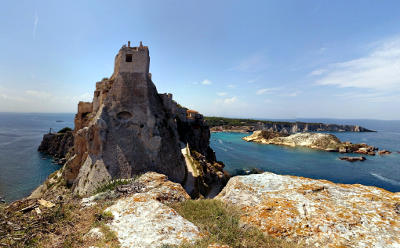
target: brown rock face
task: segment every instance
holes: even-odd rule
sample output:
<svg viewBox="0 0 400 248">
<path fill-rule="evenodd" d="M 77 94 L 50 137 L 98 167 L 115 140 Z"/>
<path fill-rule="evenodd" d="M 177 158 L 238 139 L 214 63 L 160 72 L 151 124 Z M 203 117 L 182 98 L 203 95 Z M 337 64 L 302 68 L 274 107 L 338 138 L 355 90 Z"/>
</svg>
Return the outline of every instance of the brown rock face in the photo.
<svg viewBox="0 0 400 248">
<path fill-rule="evenodd" d="M 53 156 L 57 158 L 64 158 L 67 154 L 69 150 L 72 146 L 74 142 L 74 139 L 73 134 L 70 130 L 69 132 L 63 133 L 49 133 L 44 135 L 41 143 L 38 149 L 39 152 L 42 152 Z"/>
<path fill-rule="evenodd" d="M 199 152 L 212 162 L 216 161 L 215 156 L 209 145 L 210 130 L 203 120 L 203 117 L 199 114 L 192 118 L 187 118 L 186 109 L 179 107 L 170 94 L 158 94 L 157 90 L 151 79 L 151 75 L 148 71 L 148 66 L 150 59 L 148 55 L 148 48 L 143 46 L 133 48 L 123 46 L 116 57 L 115 70 L 111 78 L 97 83 L 92 103 L 79 102 L 78 111 L 75 117 L 75 124 L 73 153 L 63 169 L 63 176 L 68 185 L 72 186 L 75 193 L 83 195 L 92 193 L 97 188 L 110 179 L 127 178 L 149 171 L 153 171 L 167 175 L 170 180 L 183 184 L 187 176 L 187 168 L 181 149 L 188 144 L 190 148 Z"/>
</svg>

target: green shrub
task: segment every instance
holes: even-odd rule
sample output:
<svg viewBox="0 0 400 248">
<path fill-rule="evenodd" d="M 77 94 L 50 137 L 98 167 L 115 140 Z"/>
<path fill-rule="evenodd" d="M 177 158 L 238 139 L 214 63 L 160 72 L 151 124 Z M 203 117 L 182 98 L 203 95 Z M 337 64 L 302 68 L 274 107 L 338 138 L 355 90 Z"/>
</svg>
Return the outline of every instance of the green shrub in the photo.
<svg viewBox="0 0 400 248">
<path fill-rule="evenodd" d="M 71 131 L 72 131 L 72 129 L 68 127 L 66 127 L 62 128 L 62 129 L 57 132 L 59 133 L 65 133 Z"/>
<path fill-rule="evenodd" d="M 103 192 L 104 192 L 116 189 L 116 187 L 120 185 L 124 185 L 129 184 L 136 180 L 136 179 L 140 177 L 140 175 L 136 175 L 132 178 L 128 179 L 118 179 L 112 180 L 97 188 L 96 190 L 96 194 Z"/>
</svg>

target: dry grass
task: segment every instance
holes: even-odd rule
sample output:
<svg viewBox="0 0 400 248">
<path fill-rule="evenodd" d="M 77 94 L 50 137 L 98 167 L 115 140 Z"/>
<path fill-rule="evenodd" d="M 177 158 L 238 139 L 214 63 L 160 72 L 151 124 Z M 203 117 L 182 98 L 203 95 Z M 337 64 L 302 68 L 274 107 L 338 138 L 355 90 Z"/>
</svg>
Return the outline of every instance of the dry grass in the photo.
<svg viewBox="0 0 400 248">
<path fill-rule="evenodd" d="M 181 246 L 185 248 L 194 247 L 206 247 L 210 244 L 215 243 L 228 245 L 233 248 L 245 247 L 252 248 L 267 248 L 276 247 L 289 248 L 298 247 L 298 245 L 286 242 L 282 240 L 273 237 L 267 236 L 257 229 L 252 227 L 241 226 L 239 220 L 239 212 L 233 207 L 227 205 L 220 201 L 208 199 L 206 200 L 189 200 L 184 202 L 171 205 L 176 211 L 186 219 L 197 225 L 206 236 L 194 244 L 185 244 Z"/>
<path fill-rule="evenodd" d="M 92 245 L 99 247 L 119 247 L 119 243 L 115 235 L 105 224 L 113 218 L 111 214 L 103 210 L 112 203 L 106 201 L 100 202 L 96 205 L 88 208 L 81 208 L 79 203 L 80 199 L 70 199 L 66 203 L 57 203 L 55 207 L 46 209 L 42 207 L 42 211 L 39 215 L 34 210 L 25 213 L 21 213 L 20 209 L 32 204 L 33 200 L 22 200 L 7 208 L 0 207 L 0 247 L 37 247 L 46 248 L 61 247 L 65 248 L 82 247 L 88 247 Z M 105 236 L 100 240 L 89 239 L 84 236 L 92 227 L 99 227 Z"/>
</svg>

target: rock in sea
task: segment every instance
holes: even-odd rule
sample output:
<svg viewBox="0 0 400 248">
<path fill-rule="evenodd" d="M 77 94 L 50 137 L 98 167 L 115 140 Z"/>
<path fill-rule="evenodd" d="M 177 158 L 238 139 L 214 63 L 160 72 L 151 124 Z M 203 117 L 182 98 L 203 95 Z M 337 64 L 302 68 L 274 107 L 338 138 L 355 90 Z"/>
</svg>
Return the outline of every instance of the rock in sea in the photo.
<svg viewBox="0 0 400 248">
<path fill-rule="evenodd" d="M 350 162 L 363 161 L 367 160 L 366 159 L 366 158 L 362 156 L 358 157 L 351 157 L 345 156 L 347 157 L 341 157 L 338 159 L 348 161 Z"/>
</svg>

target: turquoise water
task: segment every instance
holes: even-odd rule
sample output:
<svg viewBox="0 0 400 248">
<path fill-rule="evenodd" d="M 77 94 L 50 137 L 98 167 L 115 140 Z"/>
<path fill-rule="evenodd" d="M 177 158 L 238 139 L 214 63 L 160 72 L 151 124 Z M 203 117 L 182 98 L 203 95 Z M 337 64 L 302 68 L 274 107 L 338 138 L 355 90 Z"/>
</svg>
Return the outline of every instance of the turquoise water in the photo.
<svg viewBox="0 0 400 248">
<path fill-rule="evenodd" d="M 261 145 L 242 141 L 243 134 L 225 133 L 213 133 L 211 137 L 211 146 L 216 152 L 217 158 L 226 164 L 226 169 L 232 173 L 237 169 L 250 168 L 256 167 L 271 172 L 316 178 L 327 179 L 335 182 L 348 183 L 358 183 L 377 186 L 392 191 L 400 191 L 400 154 L 394 154 L 383 157 L 368 157 L 367 161 L 360 163 L 350 163 L 338 160 L 338 154 L 298 148 L 291 148 L 269 145 Z M 51 128 L 58 130 L 66 126 L 73 127 L 73 114 L 24 114 L 0 113 L 0 194 L 9 202 L 26 196 L 46 179 L 48 175 L 60 167 L 51 163 L 51 159 L 40 154 L 37 150 L 43 135 Z M 380 131 L 376 133 L 341 133 L 335 134 L 343 140 L 349 140 L 353 142 L 363 142 L 393 151 L 400 151 L 400 121 L 395 122 L 379 121 L 360 121 L 361 123 L 345 120 L 327 120 L 328 123 L 351 123 L 358 124 Z"/>
<path fill-rule="evenodd" d="M 7 202 L 19 199 L 26 196 L 47 178 L 48 175 L 59 168 L 59 166 L 51 163 L 51 159 L 40 154 L 37 150 L 44 134 L 48 132 L 50 127 L 57 131 L 66 126 L 73 127 L 73 114 L 24 114 L 0 113 L 0 196 L 4 197 Z"/>
<path fill-rule="evenodd" d="M 400 150 L 400 131 L 397 131 L 397 125 L 388 131 L 381 130 L 375 133 L 333 133 L 343 141 L 350 141 L 354 143 L 366 143 L 383 149 L 387 149 L 394 152 L 390 155 L 382 156 L 367 156 L 367 161 L 351 163 L 346 161 L 339 160 L 338 157 L 343 156 L 338 153 L 332 153 L 304 148 L 294 148 L 272 145 L 268 145 L 246 142 L 241 139 L 247 134 L 231 133 L 213 133 L 211 136 L 211 146 L 216 153 L 217 159 L 225 162 L 225 169 L 229 172 L 234 174 L 237 169 L 243 169 L 258 168 L 262 170 L 280 174 L 294 175 L 318 179 L 324 179 L 339 183 L 372 185 L 396 192 L 400 192 L 400 154 L 396 152 Z M 375 130 L 379 129 L 376 125 Z"/>
</svg>

